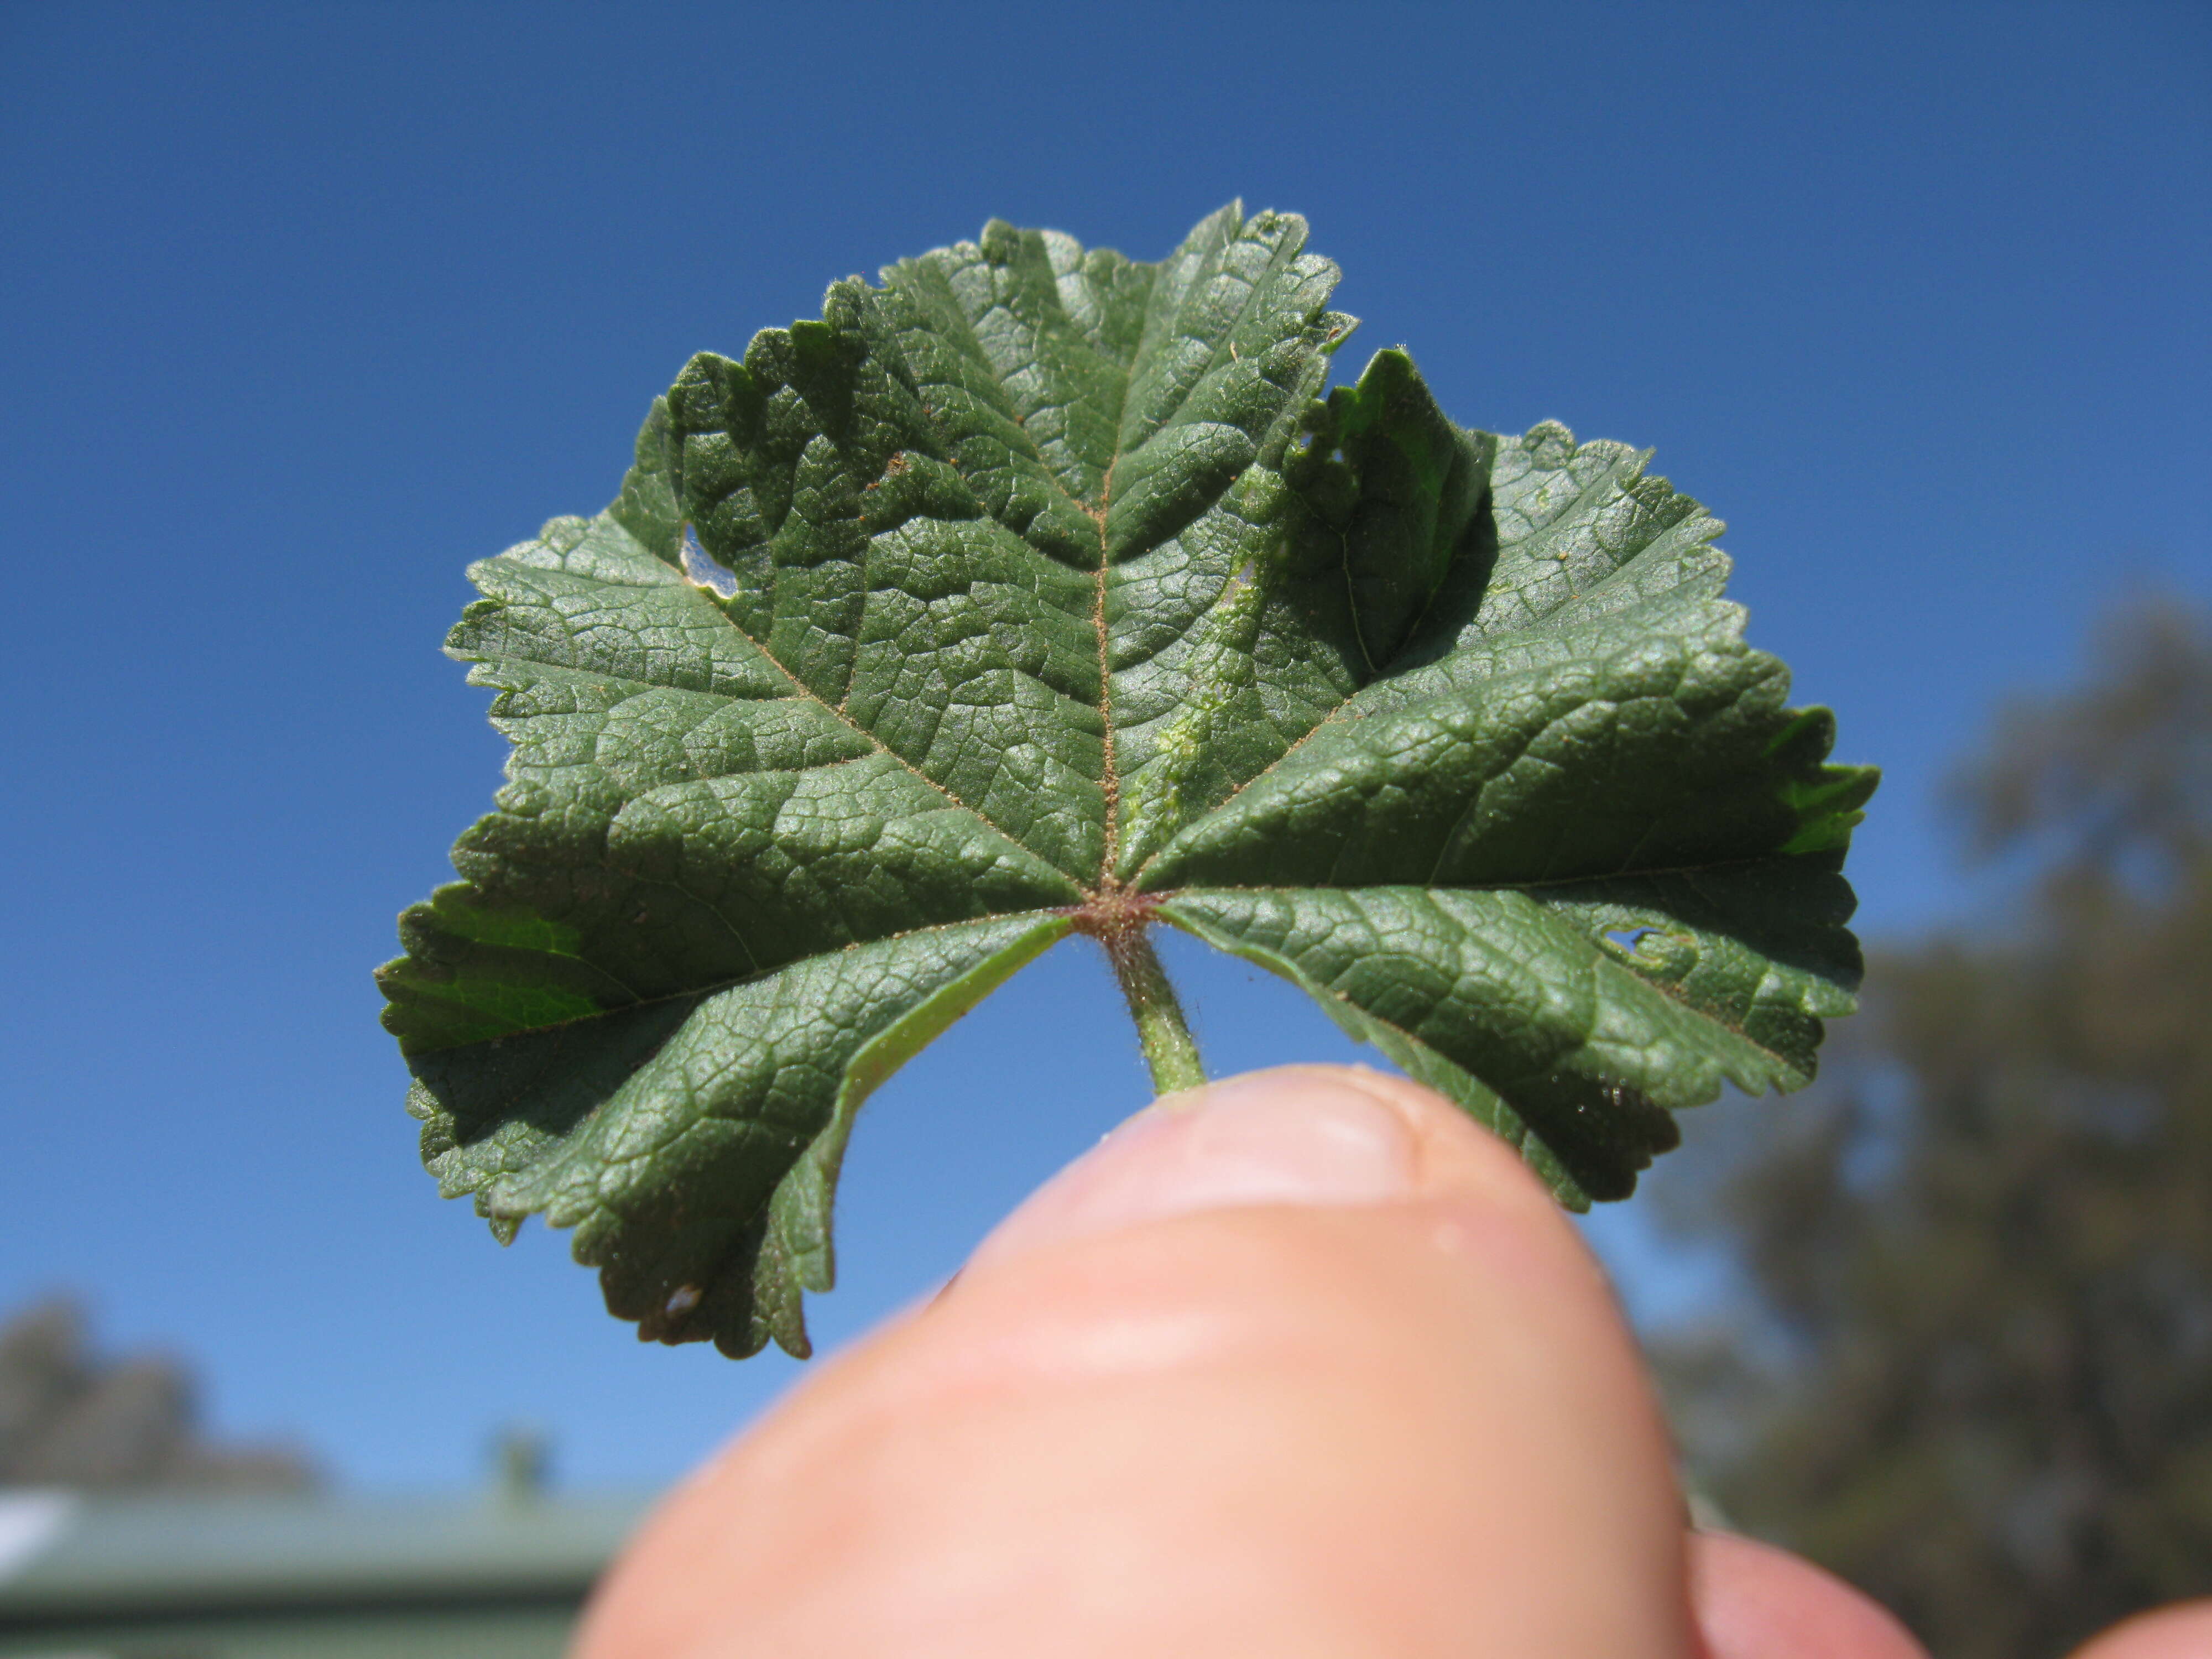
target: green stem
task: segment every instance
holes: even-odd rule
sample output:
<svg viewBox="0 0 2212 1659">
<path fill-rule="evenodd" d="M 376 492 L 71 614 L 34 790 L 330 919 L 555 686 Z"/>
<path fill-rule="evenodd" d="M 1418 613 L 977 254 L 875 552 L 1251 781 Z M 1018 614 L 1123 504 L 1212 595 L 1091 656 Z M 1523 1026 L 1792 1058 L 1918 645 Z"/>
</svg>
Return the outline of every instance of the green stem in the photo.
<svg viewBox="0 0 2212 1659">
<path fill-rule="evenodd" d="M 1160 1094 L 1202 1086 L 1208 1079 L 1174 988 L 1148 939 L 1146 929 L 1139 925 L 1106 941 L 1109 954 L 1139 1032 L 1141 1046 L 1156 1091 Z"/>
</svg>

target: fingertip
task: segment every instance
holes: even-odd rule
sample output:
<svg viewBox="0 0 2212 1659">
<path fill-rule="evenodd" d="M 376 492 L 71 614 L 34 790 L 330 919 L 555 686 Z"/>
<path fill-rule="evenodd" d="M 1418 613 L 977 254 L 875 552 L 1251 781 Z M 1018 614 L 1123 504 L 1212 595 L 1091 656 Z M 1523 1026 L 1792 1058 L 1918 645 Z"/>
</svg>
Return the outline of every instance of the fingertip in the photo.
<svg viewBox="0 0 2212 1659">
<path fill-rule="evenodd" d="M 2203 1659 L 2212 1653 L 2212 1598 L 2178 1604 L 2134 1617 L 2095 1638 L 2076 1652 L 2074 1659 Z"/>
<path fill-rule="evenodd" d="M 1929 1659 L 1926 1650 L 1887 1609 L 1843 1580 L 1793 1553 L 1736 1534 L 1692 1533 L 1690 1546 L 1691 1602 L 1708 1659 Z"/>
<path fill-rule="evenodd" d="M 1165 1097 L 1128 1120 L 1036 1192 L 986 1238 L 969 1260 L 968 1272 L 1094 1235 L 1201 1211 L 1266 1204 L 1334 1206 L 1388 1202 L 1410 1194 L 1419 1176 L 1417 1130 L 1407 1116 L 1346 1068 L 1306 1066 L 1251 1073 Z"/>
<path fill-rule="evenodd" d="M 1516 1223 L 1563 1239 L 1572 1235 L 1549 1194 L 1522 1159 L 1452 1103 L 1412 1082 L 1356 1066 L 1300 1065 L 1245 1073 L 1163 1097 L 1127 1121 L 1035 1193 L 988 1236 L 970 1258 L 967 1272 L 988 1267 L 1018 1255 L 1106 1231 L 1203 1210 L 1273 1203 L 1318 1206 L 1388 1203 L 1425 1193 L 1455 1192 L 1501 1210 Z"/>
</svg>

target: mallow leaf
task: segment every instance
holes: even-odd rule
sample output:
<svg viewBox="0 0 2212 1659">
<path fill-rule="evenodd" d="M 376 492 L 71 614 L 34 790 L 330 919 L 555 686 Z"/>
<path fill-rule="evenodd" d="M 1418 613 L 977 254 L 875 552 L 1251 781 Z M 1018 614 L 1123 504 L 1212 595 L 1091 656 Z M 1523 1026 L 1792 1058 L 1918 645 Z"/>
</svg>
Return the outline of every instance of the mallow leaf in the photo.
<svg viewBox="0 0 2212 1659">
<path fill-rule="evenodd" d="M 507 1237 L 532 1212 L 568 1228 L 613 1310 L 658 1340 L 807 1352 L 801 1295 L 831 1285 L 830 1214 L 839 1164 L 860 1103 L 900 1063 L 1030 959 L 1073 933 L 1107 945 L 1163 1088 L 1203 1076 L 1147 931 L 1174 926 L 1301 986 L 1346 1030 L 1516 1144 L 1569 1206 L 1625 1195 L 1688 1105 L 1809 1080 L 1823 1018 L 1849 1011 L 1859 967 L 1841 861 L 1875 773 L 1829 765 L 1830 715 L 1788 707 L 1786 670 L 1745 645 L 1713 520 L 1623 448 L 1547 424 L 1516 438 L 1463 430 L 1444 417 L 1403 351 L 1378 353 L 1355 385 L 1322 389 L 1351 319 L 1326 309 L 1337 270 L 1305 250 L 1302 220 L 1229 207 L 1156 265 L 1009 225 L 830 289 L 822 319 L 760 333 L 740 360 L 702 354 L 652 408 L 617 499 L 473 568 L 482 593 L 449 638 L 514 747 L 506 787 L 453 852 L 460 878 L 402 916 L 403 957 L 380 972 L 431 1170 Z"/>
</svg>

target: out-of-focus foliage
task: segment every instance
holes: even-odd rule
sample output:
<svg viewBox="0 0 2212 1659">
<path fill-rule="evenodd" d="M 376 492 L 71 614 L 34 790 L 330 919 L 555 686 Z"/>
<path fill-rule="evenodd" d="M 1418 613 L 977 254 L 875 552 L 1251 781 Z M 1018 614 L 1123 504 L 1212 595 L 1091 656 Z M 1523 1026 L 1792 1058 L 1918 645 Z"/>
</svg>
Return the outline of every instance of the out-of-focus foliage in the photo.
<svg viewBox="0 0 2212 1659">
<path fill-rule="evenodd" d="M 1717 1109 L 1662 1194 L 1666 1212 L 1690 1232 L 1726 1237 L 1747 1292 L 1727 1320 L 1656 1344 L 1692 1471 L 1738 1526 L 1798 1547 L 1881 1597 L 1939 1653 L 1960 1659 L 2061 1654 L 2094 1630 L 2149 1603 L 2212 1591 L 2212 622 L 2170 602 L 2124 612 L 2102 635 L 2092 678 L 2069 695 L 2009 709 L 1954 798 L 1977 853 L 2008 875 L 2014 902 L 1983 931 L 1872 954 L 1863 1014 L 1837 1042 L 1817 1096 L 1780 1118 Z"/>
<path fill-rule="evenodd" d="M 0 1328 L 0 1486 L 74 1486 L 96 1490 L 295 1491 L 317 1484 L 313 1467 L 289 1447 L 211 1444 L 199 1431 L 191 1375 L 174 1359 L 155 1356 L 108 1360 L 88 1351 L 81 1315 L 71 1303 L 58 1299 L 29 1309 Z"/>
</svg>

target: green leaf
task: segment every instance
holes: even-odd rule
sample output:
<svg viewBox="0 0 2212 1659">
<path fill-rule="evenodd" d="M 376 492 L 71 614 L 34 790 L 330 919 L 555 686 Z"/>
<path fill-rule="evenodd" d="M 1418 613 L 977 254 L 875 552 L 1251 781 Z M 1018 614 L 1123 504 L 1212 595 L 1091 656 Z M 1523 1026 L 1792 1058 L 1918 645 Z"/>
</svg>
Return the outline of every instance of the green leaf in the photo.
<svg viewBox="0 0 2212 1659">
<path fill-rule="evenodd" d="M 1402 351 L 1379 353 L 1356 385 L 1320 394 L 1350 319 L 1326 310 L 1335 267 L 1304 252 L 1302 221 L 1228 207 L 1156 266 L 1010 226 L 830 289 L 822 319 L 757 335 L 742 359 L 697 356 L 651 412 L 619 498 L 595 520 L 565 519 L 471 573 L 483 593 L 450 638 L 515 748 L 498 805 L 455 848 L 459 881 L 402 916 L 404 957 L 380 971 L 430 1165 L 447 1194 L 469 1194 L 503 1238 L 532 1212 L 562 1226 L 642 1336 L 806 1352 L 801 1292 L 830 1285 L 830 1215 L 837 1167 L 861 1100 L 905 1058 L 1055 939 L 1079 931 L 1108 945 L 1162 1079 L 1194 1076 L 1195 1057 L 1145 933 L 1164 921 L 1288 977 L 1355 1035 L 1509 1137 L 1571 1205 L 1621 1194 L 1674 1133 L 1671 1113 L 1721 1089 L 1795 1088 L 1810 1078 L 1822 1018 L 1849 1011 L 1858 963 L 1841 859 L 1875 774 L 1828 765 L 1829 716 L 1786 707 L 1786 671 L 1744 645 L 1712 520 L 1616 444 L 1579 444 L 1556 424 L 1500 439 L 1449 422 Z"/>
</svg>

